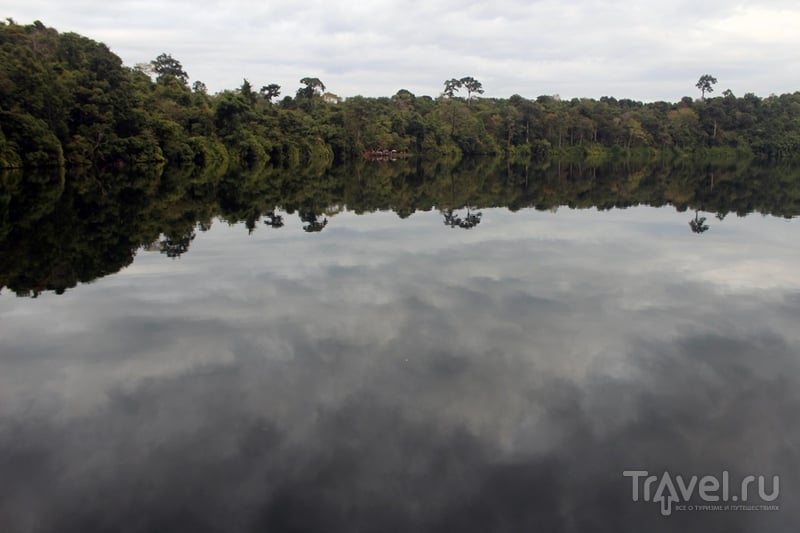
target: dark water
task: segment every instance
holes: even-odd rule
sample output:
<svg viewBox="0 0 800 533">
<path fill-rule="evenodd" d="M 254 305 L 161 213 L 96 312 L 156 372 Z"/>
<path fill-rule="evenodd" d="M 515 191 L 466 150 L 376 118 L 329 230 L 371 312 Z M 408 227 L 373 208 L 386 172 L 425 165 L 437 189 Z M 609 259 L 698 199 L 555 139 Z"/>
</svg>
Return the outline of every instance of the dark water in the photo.
<svg viewBox="0 0 800 533">
<path fill-rule="evenodd" d="M 105 195 L 71 185 L 70 176 L 50 209 L 35 210 L 12 195 L 3 247 L 5 288 L 0 296 L 0 531 L 787 531 L 795 531 L 800 520 L 800 328 L 800 232 L 790 195 L 767 196 L 773 215 L 716 216 L 752 199 L 733 178 L 727 185 L 745 200 L 707 198 L 714 190 L 703 175 L 675 200 L 644 201 L 602 192 L 626 209 L 570 209 L 527 200 L 512 211 L 498 201 L 444 202 L 435 192 L 483 191 L 504 179 L 473 184 L 466 178 L 390 178 L 385 202 L 358 216 L 346 206 L 349 185 L 335 181 L 315 204 L 319 188 L 281 188 L 281 203 L 246 194 L 236 217 L 223 182 L 182 184 L 183 194 L 162 202 L 164 175 L 145 202 L 128 185 Z M 747 504 L 779 507 L 772 510 L 689 510 L 689 505 L 742 505 L 702 500 L 697 490 L 662 514 L 665 498 L 655 498 L 663 474 L 721 478 L 726 470 L 735 496 L 745 475 L 764 476 L 767 502 L 752 485 Z M 577 191 L 566 204 L 631 182 L 669 192 L 678 186 L 651 173 L 592 179 L 583 174 L 547 179 L 555 191 Z M 631 469 L 657 476 L 648 501 L 632 501 Z M 402 192 L 416 198 L 406 219 L 396 215 Z M 263 223 L 272 209 L 286 225 L 276 230 Z M 782 179 L 751 188 L 781 191 Z M 518 198 L 531 193 L 517 172 Z"/>
</svg>

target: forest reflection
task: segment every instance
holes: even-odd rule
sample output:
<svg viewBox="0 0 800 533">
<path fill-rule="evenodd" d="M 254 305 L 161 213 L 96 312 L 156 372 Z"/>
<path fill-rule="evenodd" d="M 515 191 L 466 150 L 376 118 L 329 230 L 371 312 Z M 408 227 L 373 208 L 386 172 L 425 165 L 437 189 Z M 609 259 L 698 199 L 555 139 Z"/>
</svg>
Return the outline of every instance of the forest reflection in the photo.
<svg viewBox="0 0 800 533">
<path fill-rule="evenodd" d="M 602 166 L 589 166 L 551 161 L 533 164 L 511 163 L 503 158 L 476 158 L 457 162 L 410 160 L 367 162 L 329 168 L 288 169 L 272 167 L 220 171 L 214 168 L 141 167 L 119 171 L 76 170 L 27 173 L 12 171 L 0 175 L 0 286 L 23 296 L 49 291 L 61 293 L 77 284 L 112 274 L 130 264 L 139 249 L 157 250 L 173 259 L 188 252 L 197 232 L 208 230 L 216 218 L 228 223 L 243 223 L 249 232 L 285 228 L 285 216 L 298 216 L 305 232 L 315 233 L 335 224 L 336 214 L 345 210 L 359 214 L 388 210 L 405 219 L 418 211 L 439 211 L 445 225 L 455 230 L 478 228 L 485 208 L 554 210 L 560 207 L 610 209 L 640 205 L 673 207 L 679 211 L 695 211 L 688 223 L 691 231 L 700 235 L 711 229 L 707 214 L 721 219 L 732 213 L 741 216 L 754 212 L 788 218 L 800 215 L 800 168 L 789 166 L 756 166 L 744 161 L 723 164 L 659 162 L 641 165 L 623 161 Z"/>
</svg>

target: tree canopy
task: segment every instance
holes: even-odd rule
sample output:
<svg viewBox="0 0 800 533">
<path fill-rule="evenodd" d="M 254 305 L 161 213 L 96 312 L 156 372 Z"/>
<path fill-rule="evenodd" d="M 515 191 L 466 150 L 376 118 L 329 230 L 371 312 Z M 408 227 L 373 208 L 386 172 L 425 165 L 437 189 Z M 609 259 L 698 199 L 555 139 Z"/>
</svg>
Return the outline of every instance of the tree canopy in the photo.
<svg viewBox="0 0 800 533">
<path fill-rule="evenodd" d="M 697 88 L 701 90 L 701 99 L 705 101 L 705 93 L 713 93 L 713 87 L 717 82 L 716 78 L 708 74 L 703 74 L 699 79 L 696 85 Z"/>
<path fill-rule="evenodd" d="M 173 58 L 170 54 L 162 53 L 155 59 L 151 63 L 154 72 L 158 75 L 158 79 L 161 80 L 168 76 L 174 77 L 184 84 L 188 83 L 188 74 L 183 70 L 183 66 L 178 60 Z"/>
<path fill-rule="evenodd" d="M 83 165 L 118 166 L 148 161 L 182 164 L 293 165 L 353 160 L 378 150 L 432 158 L 500 154 L 516 159 L 543 160 L 549 158 L 597 161 L 629 154 L 647 158 L 682 157 L 753 157 L 772 160 L 800 157 L 800 92 L 762 98 L 750 93 L 738 97 L 726 90 L 722 97 L 710 98 L 716 78 L 704 74 L 698 82 L 702 103 L 687 96 L 676 102 L 641 102 L 611 97 L 562 99 L 553 95 L 474 98 L 485 93 L 481 82 L 471 76 L 447 79 L 440 97 L 416 95 L 403 88 L 391 97 L 338 97 L 317 77 L 302 77 L 296 93 L 279 99 L 282 87 L 268 80 L 244 80 L 240 87 L 211 94 L 200 80 L 188 86 L 189 76 L 179 60 L 164 52 L 147 64 L 129 68 L 104 45 L 73 33 L 60 33 L 39 23 L 25 26 L 10 22 L 0 24 L 0 167 Z"/>
<path fill-rule="evenodd" d="M 462 87 L 466 89 L 468 93 L 467 99 L 470 100 L 473 94 L 483 94 L 484 92 L 481 82 L 480 82 L 472 77 L 464 77 L 459 80 Z"/>
<path fill-rule="evenodd" d="M 298 97 L 311 98 L 316 95 L 321 95 L 327 88 L 319 78 L 305 77 L 299 81 L 306 87 L 299 89 L 297 93 Z"/>
</svg>

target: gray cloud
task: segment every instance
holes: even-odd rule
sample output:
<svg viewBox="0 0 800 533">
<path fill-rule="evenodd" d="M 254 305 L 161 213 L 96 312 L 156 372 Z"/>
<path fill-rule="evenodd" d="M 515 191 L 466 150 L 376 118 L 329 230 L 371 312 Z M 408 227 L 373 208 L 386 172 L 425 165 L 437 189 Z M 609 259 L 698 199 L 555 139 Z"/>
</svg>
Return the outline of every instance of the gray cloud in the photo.
<svg viewBox="0 0 800 533">
<path fill-rule="evenodd" d="M 372 2 L 361 5 L 338 2 L 204 2 L 19 2 L 7 8 L 7 14 L 24 23 L 38 19 L 63 31 L 77 31 L 107 43 L 129 65 L 150 60 L 165 50 L 181 60 L 192 78 L 203 80 L 213 91 L 238 87 L 244 76 L 257 86 L 273 82 L 283 85 L 285 94 L 292 94 L 302 76 L 317 75 L 338 95 L 388 96 L 404 87 L 416 93 L 438 95 L 444 79 L 471 74 L 484 82 L 487 96 L 559 94 L 563 97 L 595 97 L 609 95 L 647 100 L 675 100 L 693 92 L 698 76 L 709 71 L 718 77 L 721 88 L 764 94 L 796 91 L 797 56 L 790 52 L 800 45 L 795 29 L 800 21 L 800 11 L 792 2 L 681 2 L 638 4 L 618 2 L 569 1 L 437 2 Z"/>
<path fill-rule="evenodd" d="M 43 531 L 117 530 L 122 523 L 134 531 L 317 530 L 520 531 L 534 526 L 560 531 L 621 531 L 647 524 L 648 530 L 790 531 L 796 517 L 793 495 L 787 491 L 781 512 L 757 514 L 711 513 L 661 518 L 652 504 L 633 504 L 619 472 L 629 467 L 686 472 L 780 473 L 785 487 L 796 485 L 797 455 L 792 445 L 800 436 L 791 421 L 800 405 L 796 348 L 772 332 L 743 336 L 720 324 L 704 324 L 666 341 L 631 341 L 617 363 L 627 375 L 619 375 L 606 354 L 580 375 L 554 370 L 532 333 L 528 351 L 518 352 L 489 333 L 481 345 L 454 338 L 465 319 L 447 310 L 481 302 L 491 325 L 469 319 L 472 327 L 489 332 L 505 321 L 502 289 L 494 304 L 461 289 L 444 290 L 451 296 L 434 307 L 435 297 L 401 299 L 393 307 L 402 320 L 389 344 L 366 342 L 317 315 L 311 325 L 299 321 L 249 336 L 282 337 L 295 351 L 294 358 L 276 361 L 241 341 L 234 363 L 200 365 L 173 376 L 147 378 L 132 388 L 110 390 L 105 406 L 66 422 L 37 412 L 5 422 L 0 438 L 0 471 L 5 482 L 0 499 L 8 531 L 24 531 L 30 522 Z M 541 310 L 559 323 L 567 309 Z M 177 334 L 182 326 L 166 323 Z"/>
<path fill-rule="evenodd" d="M 685 228 L 687 214 L 665 209 L 635 209 L 605 213 L 484 210 L 482 226 L 468 233 L 444 228 L 436 213 L 419 214 L 399 223 L 394 215 L 336 216 L 320 235 L 304 236 L 291 220 L 284 231 L 253 233 L 219 223 L 196 239 L 192 250 L 178 261 L 144 253 L 125 271 L 58 296 L 44 295 L 38 300 L 0 299 L 2 350 L 0 385 L 0 515 L 5 531 L 282 531 L 489 531 L 630 531 L 792 531 L 797 519 L 798 428 L 794 421 L 800 409 L 796 277 L 773 276 L 763 285 L 764 272 L 795 265 L 797 252 L 785 247 L 787 223 L 770 219 L 725 219 L 699 241 Z M 654 504 L 633 503 L 621 470 L 640 467 L 660 472 L 782 475 L 782 510 L 775 513 L 681 513 L 663 520 Z M 770 257 L 740 285 L 729 285 L 731 273 L 746 272 L 747 257 Z"/>
</svg>

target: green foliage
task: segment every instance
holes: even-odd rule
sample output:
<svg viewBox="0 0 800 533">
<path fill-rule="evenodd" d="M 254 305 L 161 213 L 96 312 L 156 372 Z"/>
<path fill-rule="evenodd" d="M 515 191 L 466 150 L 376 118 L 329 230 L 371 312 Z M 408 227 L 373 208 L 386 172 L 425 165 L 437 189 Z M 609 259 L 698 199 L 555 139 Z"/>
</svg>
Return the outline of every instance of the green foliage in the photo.
<svg viewBox="0 0 800 533">
<path fill-rule="evenodd" d="M 61 166 L 64 162 L 62 147 L 59 141 L 44 121 L 26 113 L 15 113 L 0 110 L 0 123 L 5 140 L 5 146 L 3 151 L 10 162 L 21 161 L 22 166 Z"/>
<path fill-rule="evenodd" d="M 587 165 L 596 167 L 607 163 L 611 158 L 611 152 L 605 147 L 598 144 L 589 144 L 584 147 L 584 156 Z"/>
<path fill-rule="evenodd" d="M 280 85 L 273 83 L 265 86 L 262 86 L 259 92 L 266 101 L 271 104 L 273 99 L 279 97 L 281 89 Z"/>
<path fill-rule="evenodd" d="M 297 91 L 297 95 L 298 99 L 303 98 L 310 100 L 315 96 L 321 95 L 326 89 L 326 87 L 319 78 L 305 77 L 300 80 L 300 83 L 306 86 Z"/>
<path fill-rule="evenodd" d="M 716 78 L 708 74 L 705 74 L 701 76 L 696 84 L 696 87 L 701 90 L 701 99 L 705 100 L 705 93 L 709 93 L 713 92 L 713 87 L 717 82 Z"/>
<path fill-rule="evenodd" d="M 188 78 L 188 74 L 184 71 L 180 62 L 172 57 L 170 54 L 162 53 L 156 59 L 151 62 L 152 67 L 158 77 L 157 79 L 162 82 L 167 82 L 172 78 L 177 79 L 181 84 L 186 85 Z"/>
<path fill-rule="evenodd" d="M 444 82 L 444 89 L 443 94 L 449 98 L 453 98 L 458 91 L 462 86 L 462 81 L 457 79 L 453 78 Z"/>
<path fill-rule="evenodd" d="M 22 159 L 18 151 L 18 147 L 8 142 L 1 128 L 0 131 L 0 169 L 22 168 L 23 164 Z"/>
<path fill-rule="evenodd" d="M 679 102 L 646 103 L 614 98 L 562 100 L 556 96 L 493 98 L 473 98 L 483 92 L 482 83 L 470 76 L 445 81 L 443 97 L 417 96 L 403 89 L 390 98 L 335 97 L 317 77 L 304 77 L 294 98 L 289 95 L 273 105 L 282 88 L 275 83 L 258 86 L 245 79 L 239 88 L 210 95 L 200 81 L 188 87 L 188 76 L 180 62 L 165 52 L 149 63 L 130 70 L 105 45 L 73 33 L 60 33 L 39 23 L 25 27 L 11 22 L 0 27 L 0 167 L 61 165 L 108 167 L 167 161 L 184 165 L 216 164 L 263 167 L 268 162 L 282 166 L 353 161 L 376 150 L 433 158 L 457 159 L 478 154 L 504 154 L 514 161 L 558 158 L 600 164 L 619 154 L 646 159 L 656 157 L 752 157 L 769 161 L 800 158 L 800 92 L 762 99 L 749 93 L 740 98 L 725 90 L 723 97 L 706 99 L 717 79 L 706 74 L 697 82 L 702 101 L 686 97 Z M 463 88 L 467 98 L 456 97 Z"/>
<path fill-rule="evenodd" d="M 471 100 L 472 94 L 483 94 L 484 92 L 481 82 L 477 80 L 470 76 L 464 77 L 459 80 L 461 86 L 467 90 L 468 94 L 467 101 Z"/>
</svg>

